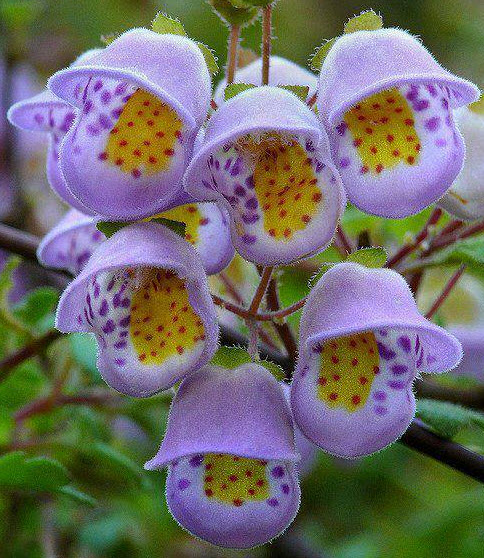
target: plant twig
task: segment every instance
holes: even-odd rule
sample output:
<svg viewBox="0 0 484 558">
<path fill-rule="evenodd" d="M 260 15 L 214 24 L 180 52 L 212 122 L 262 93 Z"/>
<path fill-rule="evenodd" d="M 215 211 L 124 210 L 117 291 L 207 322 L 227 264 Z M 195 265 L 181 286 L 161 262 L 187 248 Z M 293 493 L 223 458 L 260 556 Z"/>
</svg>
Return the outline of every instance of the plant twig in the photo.
<svg viewBox="0 0 484 558">
<path fill-rule="evenodd" d="M 466 268 L 466 264 L 462 264 L 449 280 L 443 289 L 441 293 L 434 302 L 431 307 L 426 314 L 426 317 L 429 319 L 434 316 L 434 315 L 449 295 L 452 290 L 464 272 Z"/>
<path fill-rule="evenodd" d="M 226 76 L 227 84 L 228 85 L 233 83 L 236 70 L 237 66 L 238 54 L 238 47 L 240 35 L 240 25 L 232 24 L 230 28 L 230 31 L 228 47 L 227 68 Z"/>
<path fill-rule="evenodd" d="M 272 274 L 274 268 L 272 266 L 264 267 L 261 277 L 260 281 L 248 310 L 251 316 L 255 314 L 259 308 L 271 278 Z"/>
<path fill-rule="evenodd" d="M 443 213 L 443 210 L 437 207 L 433 211 L 422 229 L 416 236 L 414 242 L 413 242 L 402 247 L 394 256 L 390 258 L 385 267 L 393 268 L 405 258 L 416 250 L 427 238 L 432 226 L 435 226 L 440 219 Z"/>
<path fill-rule="evenodd" d="M 336 231 L 336 236 L 341 244 L 343 248 L 345 253 L 343 255 L 345 256 L 353 252 L 353 247 L 350 241 L 346 235 L 340 224 L 339 224 Z"/>
<path fill-rule="evenodd" d="M 51 330 L 42 336 L 31 341 L 17 351 L 9 355 L 0 361 L 0 383 L 6 380 L 14 368 L 33 356 L 45 350 L 50 344 L 61 336 L 60 332 L 56 330 Z"/>
<path fill-rule="evenodd" d="M 263 8 L 262 23 L 262 85 L 268 85 L 269 83 L 270 56 L 271 52 L 272 17 L 272 4 L 269 4 Z"/>
<path fill-rule="evenodd" d="M 287 322 L 281 322 L 277 320 L 273 322 L 276 330 L 289 356 L 294 360 L 296 360 L 298 351 L 297 348 L 297 343 L 291 328 Z M 272 278 L 269 284 L 267 294 L 267 303 L 269 310 L 276 313 L 280 310 L 280 306 L 277 285 L 275 278 Z"/>
</svg>

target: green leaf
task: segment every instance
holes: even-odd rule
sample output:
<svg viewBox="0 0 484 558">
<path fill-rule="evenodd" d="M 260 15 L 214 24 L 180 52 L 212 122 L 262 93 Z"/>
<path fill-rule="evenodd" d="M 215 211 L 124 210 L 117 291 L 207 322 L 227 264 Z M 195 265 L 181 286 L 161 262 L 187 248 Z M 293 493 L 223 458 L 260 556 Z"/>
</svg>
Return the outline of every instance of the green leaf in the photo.
<svg viewBox="0 0 484 558">
<path fill-rule="evenodd" d="M 0 4 L 0 14 L 1 18 L 6 25 L 12 29 L 16 29 L 30 26 L 38 16 L 44 7 L 44 3 L 39 0 L 3 0 Z"/>
<path fill-rule="evenodd" d="M 377 30 L 383 28 L 383 21 L 381 15 L 377 14 L 373 10 L 369 10 L 363 12 L 357 16 L 350 18 L 344 27 L 344 33 L 347 34 L 355 32 L 364 30 L 368 31 Z"/>
<path fill-rule="evenodd" d="M 32 326 L 39 324 L 43 320 L 53 311 L 58 301 L 58 294 L 57 290 L 51 287 L 39 287 L 33 291 L 29 292 L 15 308 L 14 311 L 14 315 L 24 323 L 27 325 Z"/>
<path fill-rule="evenodd" d="M 252 23 L 259 15 L 259 10 L 254 7 L 247 7 L 243 2 L 231 0 L 207 0 L 213 10 L 222 21 L 229 25 L 233 25 L 246 26 Z"/>
<path fill-rule="evenodd" d="M 275 3 L 275 0 L 229 0 L 230 3 L 237 7 L 252 7 L 250 6 L 265 7 L 271 3 Z"/>
<path fill-rule="evenodd" d="M 459 241 L 444 249 L 437 252 L 429 258 L 421 261 L 423 267 L 442 265 L 457 265 L 466 264 L 468 271 L 484 279 L 484 235 L 470 238 Z M 416 261 L 416 266 L 420 266 L 420 262 Z"/>
<path fill-rule="evenodd" d="M 72 333 L 68 337 L 74 359 L 78 364 L 82 366 L 85 370 L 89 372 L 93 379 L 99 380 L 100 376 L 96 365 L 97 357 L 97 345 L 94 334 Z"/>
<path fill-rule="evenodd" d="M 244 364 L 251 363 L 252 360 L 249 354 L 245 349 L 238 347 L 233 347 L 221 346 L 212 359 L 211 364 L 229 369 L 234 369 Z M 265 368 L 278 380 L 282 380 L 284 377 L 284 371 L 279 365 L 267 360 L 260 360 L 255 363 Z"/>
<path fill-rule="evenodd" d="M 134 483 L 142 486 L 146 480 L 144 476 L 144 472 L 138 464 L 123 453 L 111 446 L 98 441 L 89 448 L 89 455 L 93 457 L 98 461 L 100 465 L 107 467 L 111 473 L 124 480 L 130 483 Z"/>
<path fill-rule="evenodd" d="M 417 402 L 417 416 L 432 428 L 436 433 L 445 438 L 452 438 L 461 430 L 470 426 L 477 426 L 484 430 L 484 415 L 476 411 L 449 402 L 426 399 L 422 399 Z"/>
<path fill-rule="evenodd" d="M 184 222 L 177 221 L 160 217 L 157 217 L 150 220 L 150 222 L 154 222 L 164 226 L 171 230 L 180 236 L 184 238 L 186 229 L 186 223 Z"/>
<path fill-rule="evenodd" d="M 79 490 L 71 485 L 65 485 L 58 490 L 58 493 L 62 494 L 68 497 L 81 504 L 86 504 L 93 507 L 97 505 L 97 500 L 93 497 Z"/>
<path fill-rule="evenodd" d="M 130 224 L 129 222 L 115 221 L 98 221 L 96 224 L 97 229 L 101 232 L 108 238 L 112 236 L 117 232 L 126 226 Z"/>
<path fill-rule="evenodd" d="M 469 109 L 478 114 L 484 115 L 484 95 L 481 95 L 479 99 L 473 103 L 469 104 L 468 107 Z"/>
<path fill-rule="evenodd" d="M 9 292 L 13 286 L 13 274 L 15 270 L 21 262 L 21 258 L 18 256 L 10 256 L 5 264 L 2 269 L 0 275 L 0 298 L 2 301 L 6 301 Z"/>
<path fill-rule="evenodd" d="M 326 41 L 318 48 L 317 48 L 315 52 L 310 59 L 309 63 L 312 70 L 319 72 L 321 69 L 324 61 L 330 50 L 335 43 L 339 37 L 335 37 Z"/>
<path fill-rule="evenodd" d="M 219 71 L 219 67 L 217 63 L 217 59 L 213 51 L 207 46 L 204 43 L 197 41 L 197 45 L 200 49 L 207 65 L 209 72 L 212 77 L 216 75 Z"/>
<path fill-rule="evenodd" d="M 44 492 L 49 491 L 55 491 L 69 482 L 69 474 L 63 465 L 57 461 L 53 459 L 45 457 L 39 457 L 27 458 L 24 452 L 19 451 L 9 453 L 0 457 L 0 485 L 6 486 L 12 488 L 20 488 L 24 489 Z"/>
<path fill-rule="evenodd" d="M 187 36 L 187 35 L 183 26 L 179 20 L 175 18 L 172 18 L 162 12 L 158 12 L 154 19 L 152 23 L 152 27 L 153 31 L 162 34 L 172 34 L 176 35 Z"/>
<path fill-rule="evenodd" d="M 224 91 L 224 97 L 226 101 L 247 90 L 257 87 L 253 84 L 239 83 L 233 83 L 228 85 L 227 85 Z"/>
<path fill-rule="evenodd" d="M 10 442 L 15 425 L 15 422 L 13 418 L 13 414 L 7 409 L 0 405 L 0 445 L 6 444 Z"/>
<path fill-rule="evenodd" d="M 356 251 L 348 255 L 346 261 L 360 264 L 366 267 L 373 268 L 377 268 L 382 267 L 386 264 L 387 258 L 387 253 L 385 249 L 380 247 L 372 247 L 370 248 L 363 248 Z"/>
<path fill-rule="evenodd" d="M 309 92 L 309 86 L 293 85 L 280 85 L 279 87 L 281 88 L 289 91 L 296 95 L 302 102 L 305 102 L 308 96 Z"/>
</svg>

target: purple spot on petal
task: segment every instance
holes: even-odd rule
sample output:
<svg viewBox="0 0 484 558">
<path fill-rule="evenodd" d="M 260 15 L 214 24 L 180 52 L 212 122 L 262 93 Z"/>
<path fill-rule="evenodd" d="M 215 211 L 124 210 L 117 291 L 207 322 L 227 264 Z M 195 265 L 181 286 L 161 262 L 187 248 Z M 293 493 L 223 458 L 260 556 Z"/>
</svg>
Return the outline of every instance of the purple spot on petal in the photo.
<svg viewBox="0 0 484 558">
<path fill-rule="evenodd" d="M 108 116 L 104 114 L 100 114 L 98 120 L 101 127 L 105 129 L 111 129 L 112 125 L 112 121 L 111 120 Z"/>
<path fill-rule="evenodd" d="M 407 366 L 399 364 L 396 364 L 391 367 L 393 374 L 398 375 L 406 374 L 408 371 L 408 370 Z"/>
<path fill-rule="evenodd" d="M 340 168 L 347 168 L 350 164 L 350 162 L 349 158 L 345 157 L 340 160 Z"/>
<path fill-rule="evenodd" d="M 197 455 L 190 458 L 189 463 L 192 467 L 199 467 L 202 463 L 204 458 L 203 455 Z"/>
<path fill-rule="evenodd" d="M 377 401 L 385 401 L 387 396 L 385 392 L 383 391 L 375 391 L 373 395 L 373 398 Z"/>
<path fill-rule="evenodd" d="M 245 196 L 246 192 L 246 191 L 241 185 L 237 185 L 234 190 L 234 192 L 237 196 L 241 197 Z"/>
<path fill-rule="evenodd" d="M 431 96 L 435 98 L 438 94 L 437 88 L 433 85 L 430 84 L 426 86 L 426 87 Z"/>
<path fill-rule="evenodd" d="M 102 329 L 105 334 L 109 334 L 113 332 L 114 331 L 116 327 L 113 321 L 114 320 L 108 320 Z"/>
<path fill-rule="evenodd" d="M 377 342 L 377 344 L 380 356 L 382 358 L 385 360 L 391 360 L 395 358 L 396 354 L 393 350 L 389 348 L 381 342 Z"/>
<path fill-rule="evenodd" d="M 247 177 L 245 181 L 246 186 L 250 189 L 254 189 L 255 188 L 255 184 L 253 175 L 251 175 Z"/>
<path fill-rule="evenodd" d="M 191 483 L 190 482 L 188 479 L 184 478 L 183 478 L 178 481 L 178 486 L 179 490 L 184 490 L 189 487 Z"/>
<path fill-rule="evenodd" d="M 430 104 L 428 100 L 424 99 L 419 99 L 421 100 L 417 100 L 413 105 L 414 110 L 418 111 L 419 112 L 428 109 Z"/>
<path fill-rule="evenodd" d="M 256 236 L 247 234 L 244 234 L 241 238 L 242 241 L 247 244 L 251 244 L 255 243 L 257 239 Z"/>
<path fill-rule="evenodd" d="M 282 484 L 281 487 L 283 493 L 287 495 L 290 491 L 290 488 L 288 484 Z"/>
<path fill-rule="evenodd" d="M 337 132 L 340 136 L 344 136 L 345 133 L 348 127 L 346 123 L 346 122 L 342 121 L 339 125 L 336 126 L 336 130 Z"/>
<path fill-rule="evenodd" d="M 436 362 L 437 360 L 437 358 L 433 355 L 428 355 L 426 359 L 427 364 L 432 364 Z"/>
<path fill-rule="evenodd" d="M 86 115 L 87 114 L 92 110 L 93 104 L 92 99 L 91 101 L 90 99 L 86 101 L 83 107 L 83 111 Z"/>
<path fill-rule="evenodd" d="M 126 361 L 127 360 L 123 359 L 116 358 L 115 361 L 116 365 L 120 366 L 124 366 L 126 362 Z"/>
<path fill-rule="evenodd" d="M 388 410 L 387 409 L 386 407 L 382 406 L 375 406 L 374 409 L 375 413 L 380 416 L 382 416 L 386 414 Z"/>
<path fill-rule="evenodd" d="M 387 382 L 387 385 L 391 388 L 396 390 L 400 390 L 405 389 L 406 385 L 406 382 L 402 381 L 398 381 L 392 380 Z"/>
<path fill-rule="evenodd" d="M 127 327 L 130 323 L 130 316 L 126 316 L 119 321 L 119 325 L 122 327 Z"/>
<path fill-rule="evenodd" d="M 99 310 L 99 315 L 104 317 L 108 313 L 109 307 L 107 302 L 104 298 L 103 300 Z"/>
<path fill-rule="evenodd" d="M 267 500 L 268 505 L 272 507 L 277 507 L 279 504 L 278 500 L 275 498 L 271 498 Z"/>
<path fill-rule="evenodd" d="M 117 342 L 114 344 L 114 348 L 118 349 L 122 349 L 126 348 L 127 344 L 128 343 L 124 340 L 122 341 Z"/>
<path fill-rule="evenodd" d="M 245 206 L 249 209 L 255 210 L 258 206 L 258 202 L 256 198 L 255 197 L 251 197 L 253 198 L 250 198 L 246 201 Z"/>
<path fill-rule="evenodd" d="M 272 476 L 276 478 L 282 478 L 284 475 L 284 470 L 282 466 L 277 466 L 273 468 L 271 472 Z"/>
<path fill-rule="evenodd" d="M 428 131 L 433 132 L 437 131 L 441 125 L 441 121 L 440 117 L 434 116 L 436 117 L 429 118 L 425 123 L 425 127 Z"/>
<path fill-rule="evenodd" d="M 397 343 L 403 350 L 404 352 L 409 353 L 411 352 L 411 343 L 410 339 L 406 336 L 402 336 L 398 338 Z"/>
<path fill-rule="evenodd" d="M 243 214 L 242 216 L 242 220 L 247 224 L 253 224 L 260 220 L 259 219 L 261 218 L 255 213 L 253 214 Z"/>
</svg>

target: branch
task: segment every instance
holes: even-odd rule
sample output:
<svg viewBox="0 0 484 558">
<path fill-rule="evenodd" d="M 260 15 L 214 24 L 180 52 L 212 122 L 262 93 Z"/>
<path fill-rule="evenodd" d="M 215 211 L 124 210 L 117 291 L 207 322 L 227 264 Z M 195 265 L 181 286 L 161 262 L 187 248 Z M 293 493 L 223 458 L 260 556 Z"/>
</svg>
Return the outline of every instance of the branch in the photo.
<svg viewBox="0 0 484 558">
<path fill-rule="evenodd" d="M 227 85 L 232 84 L 234 80 L 238 57 L 237 54 L 240 35 L 240 25 L 233 24 L 230 28 L 230 31 L 228 47 L 228 55 L 227 70 L 226 75 Z"/>
<path fill-rule="evenodd" d="M 272 5 L 268 4 L 263 10 L 262 23 L 262 85 L 268 85 L 269 81 L 270 55 L 271 51 L 272 15 Z"/>
<path fill-rule="evenodd" d="M 297 347 L 297 343 L 291 328 L 287 322 L 280 322 L 276 320 L 274 326 L 287 352 L 291 359 L 296 360 L 298 351 Z M 278 290 L 276 281 L 272 279 L 269 284 L 267 295 L 267 301 L 268 309 L 275 313 L 277 313 L 280 309 Z"/>
<path fill-rule="evenodd" d="M 464 272 L 466 268 L 466 264 L 462 264 L 458 269 L 453 275 L 445 286 L 440 294 L 426 314 L 426 318 L 431 319 L 444 302 L 449 295 Z"/>
</svg>

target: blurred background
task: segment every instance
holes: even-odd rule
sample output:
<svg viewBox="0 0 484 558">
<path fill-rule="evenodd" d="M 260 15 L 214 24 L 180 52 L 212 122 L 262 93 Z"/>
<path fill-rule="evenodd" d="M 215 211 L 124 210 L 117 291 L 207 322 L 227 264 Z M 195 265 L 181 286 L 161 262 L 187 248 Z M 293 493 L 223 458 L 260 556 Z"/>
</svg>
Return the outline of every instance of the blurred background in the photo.
<svg viewBox="0 0 484 558">
<path fill-rule="evenodd" d="M 0 555 L 11 557 L 119 557 L 314 556 L 341 558 L 484 557 L 484 491 L 475 481 L 397 444 L 369 458 L 354 462 L 333 459 L 319 452 L 302 479 L 302 501 L 300 513 L 285 535 L 270 545 L 248 552 L 222 551 L 188 536 L 171 518 L 164 501 L 164 473 L 146 473 L 141 465 L 155 453 L 164 429 L 169 400 L 161 395 L 142 402 L 115 395 L 103 405 L 62 407 L 29 419 L 12 422 L 11 415 L 46 393 L 54 378 L 67 377 L 66 390 L 91 386 L 106 390 L 95 368 L 95 350 L 89 337 L 73 335 L 56 343 L 42 358 L 26 362 L 0 386 L 0 442 L 3 451 L 21 448 L 28 456 L 52 456 L 66 468 L 75 490 L 54 493 L 8 489 L 0 491 Z M 190 36 L 204 42 L 217 52 L 221 69 L 225 63 L 227 31 L 203 0 L 78 0 L 0 1 L 0 105 L 0 219 L 42 236 L 58 221 L 65 209 L 51 192 L 45 180 L 45 137 L 12 129 L 5 120 L 5 109 L 13 102 L 40 92 L 50 74 L 71 62 L 81 51 L 101 45 L 100 35 L 117 34 L 133 26 L 149 26 L 158 9 L 181 20 Z M 273 52 L 303 64 L 322 41 L 340 34 L 345 20 L 369 7 L 381 12 L 386 26 L 397 26 L 419 35 L 444 66 L 484 87 L 484 3 L 480 0 L 376 0 L 370 3 L 353 0 L 280 0 L 275 8 Z M 0 311 L 0 352 L 3 356 L 22 343 L 24 330 L 40 332 L 51 325 L 58 292 L 50 286 L 30 293 L 33 286 L 47 282 L 37 268 L 15 269 L 14 287 L 7 296 L 12 311 Z M 375 241 L 392 245 L 419 228 L 426 214 L 398 222 L 384 221 L 350 211 L 346 224 L 351 234 L 370 229 Z M 282 278 L 284 303 L 296 300 L 307 290 L 307 276 L 288 271 Z M 455 439 L 482 453 L 484 446 L 482 433 L 467 427 Z M 242 46 L 259 49 L 260 24 L 244 29 Z M 0 294 L 5 297 L 5 280 L 10 280 L 7 269 L 0 278 Z"/>
</svg>

